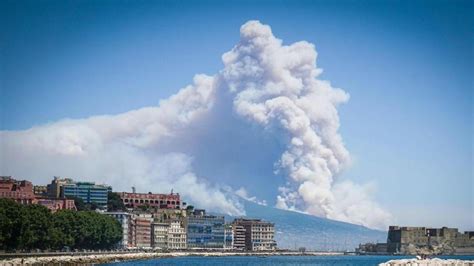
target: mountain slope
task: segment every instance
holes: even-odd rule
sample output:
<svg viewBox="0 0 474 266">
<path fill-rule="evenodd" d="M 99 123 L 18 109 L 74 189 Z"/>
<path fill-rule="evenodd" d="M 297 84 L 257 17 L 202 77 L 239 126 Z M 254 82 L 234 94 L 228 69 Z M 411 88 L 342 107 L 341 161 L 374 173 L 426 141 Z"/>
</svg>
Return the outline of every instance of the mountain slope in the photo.
<svg viewBox="0 0 474 266">
<path fill-rule="evenodd" d="M 246 218 L 260 218 L 275 223 L 275 237 L 280 248 L 289 248 L 293 249 L 301 247 L 305 247 L 310 250 L 353 250 L 359 243 L 372 242 L 386 242 L 387 232 L 370 229 L 363 226 L 337 221 L 296 212 L 288 211 L 266 206 L 259 205 L 249 201 L 245 201 Z"/>
</svg>

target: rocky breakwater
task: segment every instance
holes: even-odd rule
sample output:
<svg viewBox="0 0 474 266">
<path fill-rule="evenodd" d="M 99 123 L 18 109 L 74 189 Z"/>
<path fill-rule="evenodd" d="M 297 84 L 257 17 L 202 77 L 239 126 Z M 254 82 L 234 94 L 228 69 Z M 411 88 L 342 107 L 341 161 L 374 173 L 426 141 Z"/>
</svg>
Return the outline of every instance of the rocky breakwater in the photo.
<svg viewBox="0 0 474 266">
<path fill-rule="evenodd" d="M 431 259 L 407 259 L 391 260 L 387 262 L 379 264 L 379 266 L 472 266 L 474 265 L 474 261 L 470 261 L 453 259 L 444 259 L 435 258 Z"/>
<path fill-rule="evenodd" d="M 200 252 L 185 251 L 181 252 L 146 252 L 124 253 L 111 254 L 71 255 L 50 256 L 20 257 L 4 260 L 0 260 L 0 265 L 10 266 L 11 265 L 59 265 L 63 264 L 70 265 L 86 265 L 106 263 L 122 261 L 170 257 L 193 256 L 220 257 L 218 256 L 295 256 L 299 255 L 314 256 L 319 256 L 342 255 L 342 253 L 334 252 L 304 252 L 306 253 L 277 251 L 273 252 Z"/>
<path fill-rule="evenodd" d="M 85 265 L 105 263 L 117 261 L 132 260 L 146 259 L 158 257 L 165 257 L 172 256 L 171 254 L 143 253 L 126 253 L 124 254 L 105 254 L 83 255 L 74 255 L 56 256 L 34 257 L 17 258 L 6 260 L 0 260 L 0 265 L 4 266 L 15 265 L 51 265 L 64 264 L 81 265 Z"/>
</svg>

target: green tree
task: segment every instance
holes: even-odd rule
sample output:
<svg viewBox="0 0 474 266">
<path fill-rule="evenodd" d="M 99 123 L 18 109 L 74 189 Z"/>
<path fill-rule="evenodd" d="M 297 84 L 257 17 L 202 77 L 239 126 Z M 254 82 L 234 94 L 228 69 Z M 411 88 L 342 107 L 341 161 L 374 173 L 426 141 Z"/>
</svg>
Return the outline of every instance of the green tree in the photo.
<svg viewBox="0 0 474 266">
<path fill-rule="evenodd" d="M 82 211 L 89 210 L 86 205 L 82 199 L 83 198 L 75 197 L 68 197 L 68 199 L 73 199 L 74 201 L 74 203 L 76 207 L 77 211 Z"/>
<path fill-rule="evenodd" d="M 68 199 L 73 199 L 76 207 L 77 211 L 93 211 L 97 209 L 98 207 L 99 206 L 95 203 L 94 202 L 90 203 L 85 203 L 83 199 L 78 197 L 68 197 Z"/>
<path fill-rule="evenodd" d="M 40 205 L 30 205 L 24 206 L 17 203 L 12 200 L 4 199 L 0 199 L 0 249 L 8 250 L 17 249 L 27 250 L 34 249 L 54 249 L 59 250 L 67 246 L 72 248 L 87 249 L 108 249 L 113 247 L 122 239 L 122 229 L 120 223 L 112 217 L 91 211 L 80 211 L 62 210 L 52 214 L 47 208 Z"/>
<path fill-rule="evenodd" d="M 97 203 L 93 202 L 89 203 L 87 203 L 86 206 L 87 206 L 86 209 L 92 211 L 93 211 L 97 210 L 99 206 L 98 207 Z"/>
<path fill-rule="evenodd" d="M 0 201 L 0 250 L 10 250 L 18 248 L 19 242 L 19 238 L 21 231 L 21 218 L 20 214 L 22 211 L 23 206 L 10 199 L 3 199 L 3 197 Z"/>
<path fill-rule="evenodd" d="M 147 212 L 151 210 L 153 208 L 148 204 L 144 204 L 146 205 L 142 205 L 138 206 L 138 209 L 144 212 Z"/>
<path fill-rule="evenodd" d="M 126 208 L 122 201 L 118 193 L 108 191 L 108 198 L 107 205 L 108 211 L 125 211 L 126 209 Z"/>
<path fill-rule="evenodd" d="M 50 242 L 52 248 L 56 250 L 62 250 L 65 246 L 72 247 L 76 246 L 77 228 L 77 212 L 69 210 L 62 210 L 53 214 L 52 225 L 50 232 Z"/>
<path fill-rule="evenodd" d="M 49 231 L 51 228 L 51 224 L 52 216 L 50 212 L 46 207 L 39 205 L 34 204 L 32 205 L 27 205 L 22 208 L 20 213 L 21 221 L 21 231 L 19 239 L 19 247 L 22 249 L 45 249 L 49 248 Z"/>
</svg>

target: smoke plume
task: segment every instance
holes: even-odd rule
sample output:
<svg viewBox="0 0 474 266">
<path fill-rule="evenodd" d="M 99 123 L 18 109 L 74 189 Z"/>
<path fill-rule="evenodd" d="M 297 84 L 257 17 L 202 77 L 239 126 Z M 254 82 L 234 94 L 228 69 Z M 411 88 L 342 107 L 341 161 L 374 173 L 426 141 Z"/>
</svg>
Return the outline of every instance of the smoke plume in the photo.
<svg viewBox="0 0 474 266">
<path fill-rule="evenodd" d="M 155 107 L 148 107 L 113 116 L 98 116 L 77 120 L 67 119 L 21 131 L 0 131 L 2 153 L 0 161 L 3 174 L 9 174 L 46 182 L 51 176 L 60 174 L 87 178 L 111 184 L 118 191 L 134 186 L 143 191 L 160 191 L 174 189 L 198 206 L 233 215 L 241 215 L 245 213 L 237 197 L 230 195 L 228 182 L 239 182 L 225 177 L 246 168 L 248 173 L 263 163 L 274 169 L 265 174 L 287 177 L 287 182 L 278 188 L 277 207 L 383 229 L 390 216 L 371 199 L 371 185 L 357 185 L 350 181 L 338 180 L 338 176 L 350 163 L 350 157 L 338 132 L 339 127 L 338 106 L 348 101 L 349 94 L 318 78 L 322 71 L 316 65 L 317 54 L 314 45 L 305 41 L 285 45 L 273 35 L 270 27 L 257 21 L 249 21 L 240 28 L 240 42 L 222 57 L 224 68 L 214 76 L 196 75 L 192 84 L 184 88 Z M 244 188 L 235 191 L 238 196 L 258 201 L 255 197 L 250 197 Z M 239 169 L 220 173 L 218 169 Z M 242 187 L 248 184 L 240 184 L 232 187 Z M 223 145 L 211 145 L 217 142 Z"/>
</svg>

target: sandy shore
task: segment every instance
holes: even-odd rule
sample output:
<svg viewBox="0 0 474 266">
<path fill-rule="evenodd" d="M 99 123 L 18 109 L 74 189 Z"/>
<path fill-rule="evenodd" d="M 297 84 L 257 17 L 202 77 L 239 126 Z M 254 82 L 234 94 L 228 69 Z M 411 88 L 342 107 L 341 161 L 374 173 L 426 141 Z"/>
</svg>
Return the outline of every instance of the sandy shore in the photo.
<svg viewBox="0 0 474 266">
<path fill-rule="evenodd" d="M 256 253 L 234 252 L 171 252 L 167 253 L 157 252 L 126 253 L 114 254 L 77 255 L 73 256 L 56 256 L 34 257 L 16 258 L 4 260 L 0 260 L 0 265 L 10 266 L 11 265 L 30 265 L 53 264 L 96 264 L 121 261 L 170 257 L 193 256 L 271 256 L 283 256 L 288 255 L 292 256 L 299 255 L 313 256 L 336 255 L 342 255 L 342 253 L 312 252 L 299 253 L 293 252 L 260 252 Z"/>
<path fill-rule="evenodd" d="M 432 259 L 426 259 L 422 260 L 416 259 L 407 259 L 391 260 L 387 262 L 379 264 L 379 266 L 472 266 L 474 265 L 474 261 L 464 261 L 453 259 L 444 259 L 434 258 Z"/>
</svg>

